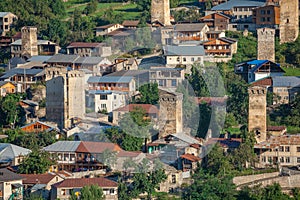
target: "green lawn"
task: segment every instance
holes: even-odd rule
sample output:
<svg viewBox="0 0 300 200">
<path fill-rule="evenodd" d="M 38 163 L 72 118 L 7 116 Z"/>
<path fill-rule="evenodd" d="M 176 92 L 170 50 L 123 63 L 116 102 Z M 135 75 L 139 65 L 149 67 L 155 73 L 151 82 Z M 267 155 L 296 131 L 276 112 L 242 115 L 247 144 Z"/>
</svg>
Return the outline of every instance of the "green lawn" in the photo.
<svg viewBox="0 0 300 200">
<path fill-rule="evenodd" d="M 285 71 L 285 73 L 286 71 L 285 76 L 300 76 L 300 68 L 296 68 L 290 67 L 286 68 L 288 67 L 282 67 Z"/>
</svg>

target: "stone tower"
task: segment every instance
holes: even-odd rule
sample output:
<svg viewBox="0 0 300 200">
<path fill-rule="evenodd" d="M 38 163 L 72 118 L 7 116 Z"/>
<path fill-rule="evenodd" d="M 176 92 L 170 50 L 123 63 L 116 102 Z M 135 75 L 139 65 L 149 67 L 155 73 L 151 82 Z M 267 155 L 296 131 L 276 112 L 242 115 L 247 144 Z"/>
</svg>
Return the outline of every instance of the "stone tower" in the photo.
<svg viewBox="0 0 300 200">
<path fill-rule="evenodd" d="M 259 86 L 248 87 L 249 100 L 248 121 L 248 131 L 250 132 L 254 132 L 255 134 L 256 139 L 257 143 L 259 143 L 265 141 L 267 137 L 266 135 L 267 131 L 267 120 L 266 105 L 267 107 L 266 97 L 267 91 L 265 87 Z"/>
<path fill-rule="evenodd" d="M 299 4 L 298 0 L 281 0 L 279 1 L 280 9 L 280 23 L 279 27 L 280 33 L 280 43 L 292 42 L 296 40 L 298 36 L 299 32 L 299 20 L 298 16 L 299 8 Z"/>
<path fill-rule="evenodd" d="M 165 26 L 171 25 L 170 20 L 170 5 L 169 0 L 152 0 L 151 7 L 151 23 L 156 22 L 158 22 L 157 21 Z"/>
<path fill-rule="evenodd" d="M 46 69 L 46 112 L 47 120 L 57 123 L 59 129 L 70 128 L 72 124 L 72 120 L 77 117 L 79 118 L 83 118 L 85 113 L 85 102 L 84 83 L 85 79 L 84 76 L 84 72 L 75 70 L 67 71 L 67 67 L 51 67 Z"/>
<path fill-rule="evenodd" d="M 38 51 L 37 34 L 37 28 L 35 27 L 26 26 L 21 29 L 22 48 L 22 57 L 27 58 L 29 58 L 33 56 L 38 55 Z"/>
<path fill-rule="evenodd" d="M 159 106 L 160 104 L 159 116 L 160 126 L 159 124 L 160 129 L 159 138 L 164 137 L 168 135 L 178 133 L 182 133 L 183 131 L 182 107 L 183 95 L 180 93 L 172 92 L 166 89 L 161 89 L 160 87 L 159 92 Z"/>
<path fill-rule="evenodd" d="M 259 28 L 261 29 L 257 29 L 257 59 L 260 60 L 269 60 L 273 62 L 275 62 L 275 29 L 267 28 Z"/>
</svg>

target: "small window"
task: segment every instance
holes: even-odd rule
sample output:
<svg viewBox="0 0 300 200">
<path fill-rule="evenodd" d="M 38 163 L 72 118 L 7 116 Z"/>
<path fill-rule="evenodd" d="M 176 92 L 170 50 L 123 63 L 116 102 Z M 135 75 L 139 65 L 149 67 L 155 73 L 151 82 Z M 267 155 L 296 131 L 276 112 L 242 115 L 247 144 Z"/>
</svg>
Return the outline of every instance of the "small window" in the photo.
<svg viewBox="0 0 300 200">
<path fill-rule="evenodd" d="M 118 99 L 117 98 L 117 95 L 114 95 L 114 100 Z"/>
<path fill-rule="evenodd" d="M 283 163 L 284 163 L 284 157 L 280 157 L 280 162 Z"/>
<path fill-rule="evenodd" d="M 265 10 L 261 10 L 261 14 L 264 15 L 265 14 Z"/>
<path fill-rule="evenodd" d="M 100 100 L 107 100 L 107 95 L 100 95 Z"/>
<path fill-rule="evenodd" d="M 271 14 L 271 10 L 267 10 L 267 14 Z"/>
<path fill-rule="evenodd" d="M 184 56 L 183 61 L 186 62 L 186 58 Z"/>
<path fill-rule="evenodd" d="M 285 159 L 286 163 L 290 163 L 290 157 L 286 157 L 286 161 Z"/>
<path fill-rule="evenodd" d="M 280 146 L 279 149 L 280 152 L 283 152 L 284 148 L 283 146 Z"/>
<path fill-rule="evenodd" d="M 297 152 L 300 152 L 300 146 L 297 147 Z"/>
<path fill-rule="evenodd" d="M 172 183 L 176 183 L 176 175 L 172 175 Z"/>
<path fill-rule="evenodd" d="M 285 147 L 285 152 L 290 152 L 290 147 L 288 146 Z"/>
<path fill-rule="evenodd" d="M 172 80 L 171 83 L 172 86 L 175 87 L 177 86 L 177 81 L 176 80 Z"/>
</svg>

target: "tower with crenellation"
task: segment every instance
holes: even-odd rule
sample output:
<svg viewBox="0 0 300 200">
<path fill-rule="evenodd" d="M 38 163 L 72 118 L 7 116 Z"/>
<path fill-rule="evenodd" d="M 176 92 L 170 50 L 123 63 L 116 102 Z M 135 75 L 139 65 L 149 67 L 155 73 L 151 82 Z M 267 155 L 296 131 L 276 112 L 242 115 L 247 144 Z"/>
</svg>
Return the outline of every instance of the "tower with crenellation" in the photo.
<svg viewBox="0 0 300 200">
<path fill-rule="evenodd" d="M 158 22 L 165 26 L 171 25 L 170 20 L 170 4 L 169 0 L 152 0 L 151 5 L 151 23 Z"/>
<path fill-rule="evenodd" d="M 266 87 L 260 86 L 253 86 L 248 88 L 249 101 L 248 116 L 248 131 L 250 132 L 254 132 L 257 143 L 261 142 L 266 141 L 267 137 L 267 114 L 266 109 L 267 105 L 266 94 L 267 96 L 267 91 Z"/>
</svg>

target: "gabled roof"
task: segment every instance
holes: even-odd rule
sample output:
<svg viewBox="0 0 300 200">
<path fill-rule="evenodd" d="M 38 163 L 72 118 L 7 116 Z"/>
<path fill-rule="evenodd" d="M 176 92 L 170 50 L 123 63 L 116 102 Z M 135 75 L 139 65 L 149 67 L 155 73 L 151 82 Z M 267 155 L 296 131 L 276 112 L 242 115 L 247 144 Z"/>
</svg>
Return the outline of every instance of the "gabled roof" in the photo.
<svg viewBox="0 0 300 200">
<path fill-rule="evenodd" d="M 174 28 L 175 31 L 183 32 L 196 31 L 200 31 L 206 26 L 208 26 L 204 23 L 185 23 L 181 24 L 176 24 Z"/>
<path fill-rule="evenodd" d="M 17 75 L 32 75 L 34 76 L 42 72 L 44 70 L 42 69 L 29 69 L 19 68 L 16 68 L 12 69 L 7 72 L 2 76 L 0 78 L 3 79 L 9 78 L 14 76 Z"/>
<path fill-rule="evenodd" d="M 47 131 L 55 130 L 59 130 L 57 128 L 48 124 L 44 122 L 38 121 L 36 121 L 25 125 L 20 128 L 23 129 L 34 124 L 37 124 L 38 123 L 43 125 L 49 127 Z"/>
<path fill-rule="evenodd" d="M 273 83 L 273 87 L 296 87 L 296 86 L 300 87 L 300 77 L 294 76 L 274 76 L 273 78 L 272 76 Z"/>
<path fill-rule="evenodd" d="M 167 56 L 201 56 L 205 55 L 205 51 L 203 46 L 175 46 L 167 45 L 163 47 L 164 55 Z"/>
<path fill-rule="evenodd" d="M 231 17 L 223 13 L 219 12 L 213 12 L 215 13 L 211 13 L 201 18 L 201 19 L 205 20 L 206 19 L 210 19 L 209 16 L 214 15 L 218 15 L 228 19 L 231 19 Z"/>
<path fill-rule="evenodd" d="M 124 27 L 128 26 L 126 27 L 131 27 L 138 26 L 138 25 L 140 21 L 138 20 L 124 20 L 122 24 Z"/>
<path fill-rule="evenodd" d="M 100 177 L 98 178 L 74 178 L 66 179 L 60 182 L 53 185 L 56 188 L 81 188 L 88 185 L 95 185 L 95 184 L 102 188 L 113 188 L 118 187 L 118 185 L 117 183 L 106 178 Z"/>
<path fill-rule="evenodd" d="M 22 103 L 26 104 L 30 106 L 34 106 L 32 107 L 37 106 L 39 105 L 38 102 L 37 102 L 30 100 L 23 100 L 20 102 L 24 102 Z"/>
<path fill-rule="evenodd" d="M 158 108 L 154 105 L 148 104 L 129 104 L 127 105 L 116 109 L 113 111 L 122 112 L 130 112 L 134 110 L 136 108 L 140 108 L 144 109 L 146 113 L 151 114 L 158 114 L 159 112 Z"/>
<path fill-rule="evenodd" d="M 52 144 L 48 146 L 43 148 L 45 151 L 52 152 L 75 152 L 80 144 L 82 142 L 78 141 L 59 141 L 57 142 Z"/>
<path fill-rule="evenodd" d="M 81 56 L 77 55 L 73 55 L 59 54 L 55 54 L 57 55 L 53 55 L 50 59 L 45 62 L 49 63 L 73 63 Z"/>
<path fill-rule="evenodd" d="M 286 132 L 287 128 L 284 126 L 268 126 L 267 129 L 267 131 L 284 131 L 285 130 Z"/>
<path fill-rule="evenodd" d="M 268 63 L 273 64 L 272 66 L 273 66 L 277 67 L 282 73 L 286 72 L 280 67 L 280 64 L 273 62 L 269 60 L 249 60 L 251 61 L 247 61 L 236 64 L 235 66 L 238 67 L 242 66 L 247 65 L 251 66 L 251 69 L 249 69 L 249 72 L 256 73 L 256 71 L 264 65 Z"/>
<path fill-rule="evenodd" d="M 76 47 L 83 48 L 93 48 L 100 47 L 106 45 L 103 43 L 97 43 L 81 42 L 74 42 L 70 43 L 67 47 L 68 48 L 78 48 Z"/>
<path fill-rule="evenodd" d="M 80 58 L 76 59 L 75 64 L 79 64 L 92 65 L 96 65 L 100 63 L 103 59 L 102 57 L 78 57 Z"/>
<path fill-rule="evenodd" d="M 251 83 L 252 86 L 272 86 L 273 84 L 272 77 L 265 77 L 267 78 L 260 79 Z"/>
<path fill-rule="evenodd" d="M 79 145 L 76 150 L 76 152 L 85 153 L 102 153 L 106 150 L 117 151 L 122 151 L 121 147 L 116 144 L 112 143 L 104 142 L 97 142 L 81 141 Z"/>
<path fill-rule="evenodd" d="M 46 174 L 20 174 L 20 175 L 23 179 L 23 184 L 48 184 L 53 178 L 57 176 L 58 175 L 48 173 Z"/>
<path fill-rule="evenodd" d="M 119 25 L 117 24 L 107 24 L 109 25 L 105 25 L 96 27 L 96 29 L 106 29 L 112 27 L 116 25 Z"/>
<path fill-rule="evenodd" d="M 37 45 L 46 45 L 50 44 L 53 45 L 57 45 L 57 44 L 48 40 L 37 40 Z M 17 40 L 10 44 L 10 45 L 14 45 L 21 46 L 22 44 L 22 39 L 19 39 Z"/>
<path fill-rule="evenodd" d="M 13 172 L 5 168 L 1 168 L 0 171 L 0 182 L 6 182 L 18 180 L 22 180 L 22 177 L 20 175 Z"/>
<path fill-rule="evenodd" d="M 0 143 L 0 162 L 4 162 L 4 163 L 12 161 L 15 157 L 21 156 L 25 156 L 29 154 L 32 151 L 30 150 L 13 144 L 5 143 Z"/>
<path fill-rule="evenodd" d="M 45 62 L 51 58 L 53 56 L 43 56 L 39 55 L 37 56 L 33 56 L 26 61 L 30 62 Z"/>
<path fill-rule="evenodd" d="M 176 134 L 171 134 L 171 136 L 175 137 L 187 143 L 192 144 L 200 144 L 200 141 L 199 141 L 193 137 L 183 133 L 178 133 Z"/>
<path fill-rule="evenodd" d="M 129 76 L 101 76 L 103 77 L 97 76 L 93 76 L 88 79 L 88 83 L 128 83 L 132 81 L 133 77 Z"/>
<path fill-rule="evenodd" d="M 10 12 L 0 12 L 0 16 L 1 18 L 4 17 L 9 14 L 13 14 Z"/>
<path fill-rule="evenodd" d="M 213 7 L 213 8 L 210 9 L 213 11 L 217 11 L 230 10 L 234 7 L 260 7 L 264 5 L 266 1 L 260 0 L 230 0 L 226 2 Z"/>
<path fill-rule="evenodd" d="M 14 85 L 14 84 L 8 81 L 0 81 L 0 87 L 1 87 L 7 84 L 11 84 Z"/>
<path fill-rule="evenodd" d="M 180 156 L 183 160 L 184 159 L 188 160 L 192 162 L 197 162 L 201 160 L 202 159 L 198 157 L 191 154 L 184 154 Z"/>
</svg>

